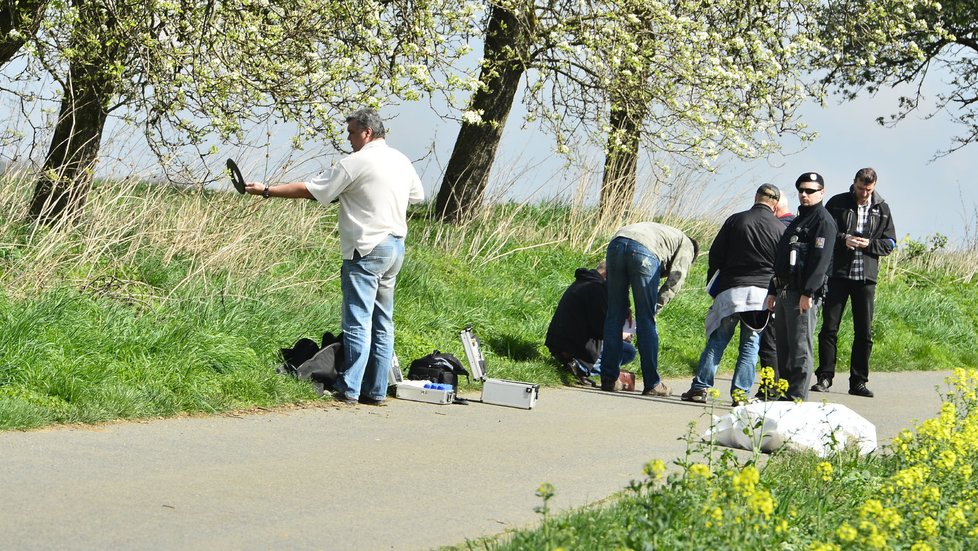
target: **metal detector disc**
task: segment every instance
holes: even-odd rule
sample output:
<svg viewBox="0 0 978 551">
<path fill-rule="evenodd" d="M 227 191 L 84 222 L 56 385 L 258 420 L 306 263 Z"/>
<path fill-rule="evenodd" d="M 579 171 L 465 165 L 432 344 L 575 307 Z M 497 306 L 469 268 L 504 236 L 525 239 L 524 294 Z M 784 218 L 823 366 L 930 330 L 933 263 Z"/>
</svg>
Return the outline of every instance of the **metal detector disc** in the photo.
<svg viewBox="0 0 978 551">
<path fill-rule="evenodd" d="M 230 173 L 233 186 L 239 194 L 245 194 L 245 182 L 241 173 L 237 165 L 232 159 L 228 159 L 226 165 Z"/>
</svg>

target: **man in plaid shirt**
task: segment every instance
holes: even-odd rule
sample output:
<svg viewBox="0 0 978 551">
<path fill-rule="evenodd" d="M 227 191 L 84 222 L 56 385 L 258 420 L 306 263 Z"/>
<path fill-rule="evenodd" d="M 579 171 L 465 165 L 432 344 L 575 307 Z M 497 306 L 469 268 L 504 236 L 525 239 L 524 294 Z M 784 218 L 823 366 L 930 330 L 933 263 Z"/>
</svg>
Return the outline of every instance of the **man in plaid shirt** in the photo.
<svg viewBox="0 0 978 551">
<path fill-rule="evenodd" d="M 853 184 L 848 192 L 833 196 L 826 204 L 826 208 L 839 227 L 833 254 L 833 265 L 828 282 L 828 291 L 824 302 L 822 327 L 818 337 L 819 365 L 815 372 L 817 381 L 810 391 L 826 392 L 832 385 L 836 367 L 838 329 L 847 302 L 851 297 L 854 336 L 850 359 L 849 394 L 873 398 L 873 393 L 867 387 L 869 372 L 869 360 L 872 348 L 872 325 L 876 284 L 879 271 L 879 257 L 890 254 L 896 245 L 896 234 L 889 206 L 876 191 L 877 173 L 871 168 L 863 168 L 856 173 Z"/>
</svg>

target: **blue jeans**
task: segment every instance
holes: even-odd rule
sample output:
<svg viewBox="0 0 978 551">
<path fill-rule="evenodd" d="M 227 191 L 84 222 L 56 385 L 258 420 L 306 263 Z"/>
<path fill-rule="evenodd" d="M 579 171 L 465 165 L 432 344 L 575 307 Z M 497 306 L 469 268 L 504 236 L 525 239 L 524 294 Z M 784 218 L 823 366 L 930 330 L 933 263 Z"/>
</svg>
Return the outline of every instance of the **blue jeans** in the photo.
<svg viewBox="0 0 978 551">
<path fill-rule="evenodd" d="M 636 347 L 628 341 L 622 341 L 622 352 L 620 365 L 626 365 L 632 362 L 635 358 L 637 354 Z M 590 375 L 600 375 L 601 371 L 601 358 L 599 357 L 597 361 L 590 370 Z"/>
<path fill-rule="evenodd" d="M 753 384 L 755 377 L 755 366 L 759 357 L 760 334 L 741 323 L 739 314 L 733 314 L 722 319 L 719 326 L 709 337 L 700 358 L 699 364 L 691 385 L 691 391 L 713 388 L 715 375 L 725 350 L 733 335 L 736 328 L 740 324 L 740 342 L 738 352 L 738 357 L 731 386 L 731 395 L 738 389 L 748 394 Z"/>
<path fill-rule="evenodd" d="M 404 260 L 404 244 L 402 238 L 389 236 L 363 258 L 356 254 L 353 260 L 343 260 L 341 273 L 342 305 L 342 328 L 346 368 L 334 385 L 334 389 L 350 399 L 358 399 L 362 395 L 375 400 L 384 400 L 387 395 L 388 374 L 393 355 L 394 335 L 393 313 L 395 280 Z"/>
<path fill-rule="evenodd" d="M 659 259 L 649 250 L 638 242 L 622 237 L 617 237 L 610 242 L 607 248 L 606 259 L 608 298 L 608 307 L 604 328 L 604 345 L 600 359 L 602 381 L 611 384 L 619 377 L 623 353 L 622 328 L 627 316 L 629 304 L 628 292 L 630 287 L 635 305 L 635 316 L 638 350 L 645 389 L 650 389 L 660 382 L 657 366 L 658 356 L 658 336 L 655 321 L 661 266 Z"/>
</svg>

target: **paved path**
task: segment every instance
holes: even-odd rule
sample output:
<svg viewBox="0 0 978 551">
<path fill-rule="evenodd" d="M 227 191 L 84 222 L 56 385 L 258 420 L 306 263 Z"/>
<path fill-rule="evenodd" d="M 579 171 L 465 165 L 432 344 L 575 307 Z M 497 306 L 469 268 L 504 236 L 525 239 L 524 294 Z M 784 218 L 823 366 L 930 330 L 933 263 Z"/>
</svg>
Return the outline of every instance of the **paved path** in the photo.
<svg viewBox="0 0 978 551">
<path fill-rule="evenodd" d="M 98 427 L 0 433 L 0 549 L 242 549 L 417 550 L 455 544 L 536 522 L 534 489 L 546 481 L 558 489 L 553 504 L 558 510 L 594 503 L 625 487 L 653 457 L 670 460 L 683 454 L 688 423 L 699 420 L 699 428 L 707 426 L 704 406 L 683 403 L 676 397 L 661 399 L 572 388 L 542 389 L 536 408 L 530 411 L 482 404 L 440 406 L 396 400 L 386 408 L 336 406 L 261 414 L 112 424 Z M 876 424 L 880 442 L 888 441 L 901 429 L 937 414 L 940 400 L 934 386 L 942 386 L 946 373 L 873 374 L 874 399 L 855 398 L 836 391 L 824 396 L 852 408 Z M 687 388 L 688 380 L 669 381 L 677 394 Z"/>
</svg>

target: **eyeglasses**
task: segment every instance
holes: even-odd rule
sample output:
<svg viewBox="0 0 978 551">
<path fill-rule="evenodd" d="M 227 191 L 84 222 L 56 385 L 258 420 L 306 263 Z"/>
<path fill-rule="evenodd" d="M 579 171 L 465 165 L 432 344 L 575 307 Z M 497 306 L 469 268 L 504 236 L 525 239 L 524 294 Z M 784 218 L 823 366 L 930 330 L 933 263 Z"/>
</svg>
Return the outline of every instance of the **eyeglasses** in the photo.
<svg viewBox="0 0 978 551">
<path fill-rule="evenodd" d="M 801 195 L 808 195 L 816 193 L 822 191 L 821 189 L 811 188 L 798 188 L 798 193 Z"/>
</svg>

